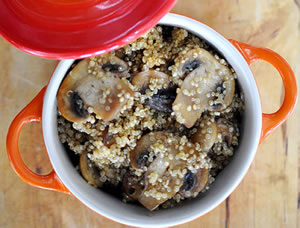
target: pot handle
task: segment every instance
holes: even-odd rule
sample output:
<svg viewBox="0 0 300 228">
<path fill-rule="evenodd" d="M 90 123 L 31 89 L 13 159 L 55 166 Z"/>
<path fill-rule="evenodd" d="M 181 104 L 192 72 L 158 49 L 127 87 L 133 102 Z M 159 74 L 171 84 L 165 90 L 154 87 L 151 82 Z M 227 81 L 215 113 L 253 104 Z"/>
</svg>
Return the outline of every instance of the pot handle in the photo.
<svg viewBox="0 0 300 228">
<path fill-rule="evenodd" d="M 21 155 L 19 151 L 19 147 L 18 142 L 21 129 L 28 123 L 35 121 L 41 122 L 42 118 L 42 114 L 43 100 L 46 87 L 44 87 L 34 99 L 18 114 L 12 122 L 8 131 L 6 145 L 7 143 L 7 150 L 9 159 L 12 166 L 15 171 L 21 179 L 30 184 L 34 186 L 46 189 L 53 190 L 70 194 L 69 190 L 62 183 L 57 175 L 53 169 L 49 174 L 45 175 L 41 175 L 37 174 L 32 171 L 27 167 L 22 159 Z"/>
<path fill-rule="evenodd" d="M 258 60 L 262 60 L 266 61 L 274 66 L 281 76 L 285 91 L 285 95 L 284 100 L 279 110 L 271 114 L 262 113 L 262 130 L 260 139 L 260 143 L 273 131 L 278 127 L 286 120 L 293 110 L 295 106 L 297 99 L 297 86 L 295 77 L 293 71 L 289 65 L 281 56 L 269 49 L 256 47 L 233 40 L 229 40 L 239 51 L 243 56 L 249 65 Z"/>
</svg>

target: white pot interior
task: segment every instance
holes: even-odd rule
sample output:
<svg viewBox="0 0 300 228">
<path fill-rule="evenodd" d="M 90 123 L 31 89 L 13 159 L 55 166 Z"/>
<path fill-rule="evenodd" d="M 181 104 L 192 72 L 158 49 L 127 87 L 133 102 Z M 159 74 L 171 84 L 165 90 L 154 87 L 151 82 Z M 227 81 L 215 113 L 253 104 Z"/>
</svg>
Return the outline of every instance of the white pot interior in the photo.
<svg viewBox="0 0 300 228">
<path fill-rule="evenodd" d="M 44 99 L 42 122 L 44 138 L 47 150 L 53 167 L 59 177 L 72 194 L 82 202 L 95 211 L 113 220 L 130 225 L 151 227 L 158 226 L 170 226 L 189 221 L 210 211 L 223 201 L 238 185 L 246 173 L 254 157 L 259 141 L 261 130 L 261 106 L 258 91 L 252 74 L 245 60 L 229 41 L 207 26 L 201 23 L 186 17 L 173 14 L 168 14 L 159 22 L 162 24 L 183 28 L 205 40 L 213 46 L 221 53 L 234 69 L 238 76 L 238 80 L 245 97 L 245 111 L 241 131 L 240 144 L 230 164 L 219 174 L 209 190 L 195 199 L 186 201 L 181 205 L 174 208 L 155 212 L 150 212 L 140 206 L 129 204 L 124 204 L 120 200 L 89 185 L 74 168 L 63 146 L 59 140 L 57 130 L 57 115 L 56 94 L 66 72 L 72 64 L 74 60 L 65 60 L 60 62 L 55 71 L 49 83 Z"/>
</svg>

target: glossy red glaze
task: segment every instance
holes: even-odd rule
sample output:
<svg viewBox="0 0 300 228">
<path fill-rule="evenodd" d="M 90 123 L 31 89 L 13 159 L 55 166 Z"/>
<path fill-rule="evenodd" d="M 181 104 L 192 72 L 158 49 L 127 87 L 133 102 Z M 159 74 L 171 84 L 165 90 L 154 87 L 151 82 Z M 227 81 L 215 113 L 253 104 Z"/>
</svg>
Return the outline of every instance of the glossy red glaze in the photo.
<svg viewBox="0 0 300 228">
<path fill-rule="evenodd" d="M 117 49 L 134 40 L 151 28 L 155 26 L 158 22 L 172 7 L 175 3 L 175 0 L 75 0 L 0 0 L 0 34 L 12 44 L 18 48 L 28 53 L 46 58 L 59 59 L 82 58 L 105 53 Z"/>
</svg>

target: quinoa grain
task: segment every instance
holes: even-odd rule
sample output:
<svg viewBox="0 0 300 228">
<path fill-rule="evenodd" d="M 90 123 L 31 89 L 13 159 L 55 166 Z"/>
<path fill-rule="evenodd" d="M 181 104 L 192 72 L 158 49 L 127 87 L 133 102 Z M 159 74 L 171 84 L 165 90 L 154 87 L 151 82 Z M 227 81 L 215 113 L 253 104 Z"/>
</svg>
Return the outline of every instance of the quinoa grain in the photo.
<svg viewBox="0 0 300 228">
<path fill-rule="evenodd" d="M 226 60 L 219 57 L 217 53 L 201 39 L 180 28 L 167 28 L 163 26 L 156 26 L 147 33 L 133 42 L 120 49 L 109 54 L 110 63 L 105 68 L 120 72 L 121 79 L 133 92 L 129 93 L 119 84 L 112 88 L 107 88 L 98 102 L 104 105 L 106 113 L 114 109 L 115 100 L 110 97 L 115 93 L 118 101 L 123 104 L 119 114 L 112 121 L 105 121 L 95 114 L 93 107 L 86 107 L 89 117 L 81 122 L 70 122 L 58 111 L 57 127 L 60 141 L 70 150 L 77 155 L 87 153 L 91 165 L 98 170 L 99 182 L 108 183 L 118 187 L 121 193 L 125 191 L 123 201 L 127 201 L 130 198 L 139 200 L 138 191 L 148 200 L 154 199 L 160 202 L 163 208 L 173 207 L 186 198 L 194 197 L 209 189 L 209 185 L 214 181 L 218 174 L 230 161 L 239 142 L 239 126 L 244 108 L 243 94 L 237 89 L 230 105 L 225 110 L 212 112 L 207 109 L 190 129 L 183 125 L 186 121 L 183 117 L 174 113 L 184 105 L 186 112 L 195 112 L 201 109 L 202 100 L 194 97 L 202 93 L 199 83 L 209 80 L 210 74 L 197 77 L 191 81 L 191 89 L 181 89 L 185 76 L 178 70 L 181 65 L 187 61 L 187 53 L 193 50 L 192 58 L 196 59 L 201 54 L 201 48 L 207 49 L 222 66 L 230 67 Z M 170 76 L 169 82 L 155 78 L 151 79 L 148 86 L 139 91 L 131 82 L 132 77 L 138 73 L 146 70 L 155 70 Z M 199 192 L 187 191 L 183 196 L 182 192 L 186 185 L 186 179 L 190 174 L 193 178 L 200 169 L 209 169 L 206 186 Z M 104 62 L 105 55 L 90 57 L 87 71 L 89 75 L 95 75 L 101 80 L 105 80 Z M 131 155 L 135 149 L 139 146 L 141 141 L 150 132 L 166 132 L 157 139 L 154 134 L 149 137 L 150 144 L 137 160 L 143 165 L 137 168 L 132 166 Z M 222 82 L 215 90 L 204 94 L 209 101 L 209 106 L 214 107 L 218 104 L 216 99 L 222 99 L 228 91 L 227 84 Z M 153 101 L 156 106 L 166 106 L 172 103 L 178 93 L 191 98 L 193 104 L 178 104 L 172 107 L 170 112 L 161 111 L 150 105 L 149 100 Z M 215 140 L 210 149 L 204 149 L 201 143 L 191 141 L 198 132 L 205 141 Z M 218 74 L 228 79 L 227 73 L 219 68 Z M 157 206 L 152 208 L 147 207 L 147 202 L 140 202 L 150 210 L 154 210 Z M 238 77 L 231 67 L 229 71 L 235 74 L 233 80 Z M 119 65 L 115 65 L 118 58 L 122 61 Z M 133 186 L 138 186 L 136 190 L 129 189 Z M 192 65 L 186 69 L 193 71 Z M 168 91 L 172 86 L 174 93 Z M 213 130 L 216 123 L 217 133 Z M 123 185 L 123 189 L 120 189 L 119 185 Z"/>
</svg>

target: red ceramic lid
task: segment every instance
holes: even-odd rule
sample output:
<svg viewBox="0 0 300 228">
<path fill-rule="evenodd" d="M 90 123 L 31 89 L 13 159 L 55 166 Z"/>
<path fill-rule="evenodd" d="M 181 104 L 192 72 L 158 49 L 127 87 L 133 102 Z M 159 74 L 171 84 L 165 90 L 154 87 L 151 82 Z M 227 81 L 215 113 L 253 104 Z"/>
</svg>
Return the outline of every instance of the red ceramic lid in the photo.
<svg viewBox="0 0 300 228">
<path fill-rule="evenodd" d="M 132 41 L 155 25 L 172 7 L 175 3 L 175 0 L 0 0 L 0 34 L 13 45 L 26 52 L 35 55 L 47 58 L 58 59 L 81 58 L 100 54 L 114 50 Z"/>
</svg>

